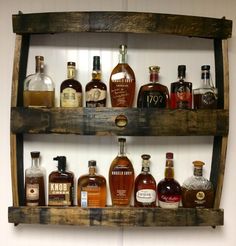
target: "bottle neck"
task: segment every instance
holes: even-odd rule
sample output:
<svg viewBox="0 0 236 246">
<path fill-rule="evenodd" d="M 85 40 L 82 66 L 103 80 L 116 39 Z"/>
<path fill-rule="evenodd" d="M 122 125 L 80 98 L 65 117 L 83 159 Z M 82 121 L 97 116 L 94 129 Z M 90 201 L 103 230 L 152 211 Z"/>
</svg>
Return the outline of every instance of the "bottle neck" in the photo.
<svg viewBox="0 0 236 246">
<path fill-rule="evenodd" d="M 119 56 L 119 63 L 122 64 L 127 64 L 127 54 L 125 53 L 120 53 Z"/>
<path fill-rule="evenodd" d="M 71 66 L 68 66 L 67 71 L 67 78 L 70 79 L 74 79 L 75 77 L 75 67 Z"/>
<path fill-rule="evenodd" d="M 125 147 L 125 142 L 119 142 L 119 151 L 118 155 L 121 156 L 126 156 Z"/>
<path fill-rule="evenodd" d="M 93 70 L 92 73 L 92 79 L 95 80 L 99 80 L 100 82 L 101 78 L 101 71 L 99 70 Z"/>
<path fill-rule="evenodd" d="M 34 168 L 39 168 L 40 164 L 39 162 L 39 158 L 32 158 L 31 161 L 31 167 Z"/>
<path fill-rule="evenodd" d="M 89 166 L 89 175 L 95 175 L 96 173 L 96 167 L 95 166 L 91 166 L 90 168 Z"/>
<path fill-rule="evenodd" d="M 149 160 L 143 160 L 142 165 L 142 173 L 149 173 L 150 171 Z"/>
<path fill-rule="evenodd" d="M 155 83 L 158 82 L 159 78 L 159 76 L 157 72 L 152 71 L 151 73 L 150 71 L 150 81 L 151 83 Z"/>
<path fill-rule="evenodd" d="M 202 87 L 205 88 L 209 88 L 213 87 L 211 80 L 210 73 L 210 71 L 208 70 L 203 70 L 201 74 Z"/>
<path fill-rule="evenodd" d="M 194 167 L 194 173 L 193 171 L 194 176 L 198 177 L 202 177 L 203 171 L 202 167 Z"/>
<path fill-rule="evenodd" d="M 167 159 L 166 161 L 165 174 L 165 178 L 168 179 L 173 179 L 174 177 L 174 173 L 173 160 Z"/>
<path fill-rule="evenodd" d="M 36 73 L 44 73 L 44 60 L 42 59 L 43 58 L 39 56 L 39 57 L 34 58 L 36 59 L 36 68 L 35 69 Z"/>
</svg>

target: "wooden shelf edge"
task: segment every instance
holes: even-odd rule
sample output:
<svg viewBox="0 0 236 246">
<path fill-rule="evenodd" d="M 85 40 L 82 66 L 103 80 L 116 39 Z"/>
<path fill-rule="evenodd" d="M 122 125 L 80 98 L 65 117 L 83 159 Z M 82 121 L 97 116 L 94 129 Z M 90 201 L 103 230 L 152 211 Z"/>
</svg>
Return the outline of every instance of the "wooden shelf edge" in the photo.
<svg viewBox="0 0 236 246">
<path fill-rule="evenodd" d="M 8 217 L 9 223 L 22 224 L 43 224 L 66 225 L 91 226 L 118 227 L 128 227 L 132 226 L 143 227 L 176 226 L 223 226 L 223 217 L 224 213 L 222 209 L 189 209 L 183 208 L 173 209 L 151 208 L 136 208 L 132 207 L 120 208 L 115 207 L 97 208 L 64 207 L 8 207 Z"/>
<path fill-rule="evenodd" d="M 45 33 L 43 34 L 70 32 L 98 32 L 131 33 L 150 33 L 169 34 L 194 37 L 228 39 L 232 34 L 232 21 L 224 18 L 213 18 L 194 16 L 168 14 L 156 13 L 131 12 L 115 11 L 92 11 L 90 12 L 58 12 L 36 13 L 13 15 L 13 32 L 20 34 L 32 34 Z"/>
</svg>

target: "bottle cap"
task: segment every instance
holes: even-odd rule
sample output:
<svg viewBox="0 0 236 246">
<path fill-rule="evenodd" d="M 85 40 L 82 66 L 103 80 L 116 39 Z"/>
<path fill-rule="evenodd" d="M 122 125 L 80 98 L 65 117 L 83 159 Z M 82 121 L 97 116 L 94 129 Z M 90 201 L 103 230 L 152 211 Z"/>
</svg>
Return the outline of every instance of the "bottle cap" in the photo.
<svg viewBox="0 0 236 246">
<path fill-rule="evenodd" d="M 171 152 L 167 152 L 166 155 L 166 159 L 173 159 L 173 153 Z"/>
<path fill-rule="evenodd" d="M 201 68 L 201 70 L 208 70 L 209 72 L 210 68 L 210 65 L 202 65 Z"/>
<path fill-rule="evenodd" d="M 66 167 L 66 157 L 64 156 L 59 156 L 55 157 L 52 159 L 58 161 L 58 170 L 63 171 L 65 171 Z"/>
<path fill-rule="evenodd" d="M 158 73 L 160 69 L 160 67 L 158 66 L 149 66 L 149 71 L 152 72 L 157 72 Z"/>
<path fill-rule="evenodd" d="M 178 77 L 184 77 L 185 79 L 186 71 L 186 65 L 179 65 L 178 68 Z"/>
<path fill-rule="evenodd" d="M 35 60 L 37 60 L 44 61 L 44 57 L 42 56 L 38 56 L 40 55 L 36 56 L 35 55 Z"/>
<path fill-rule="evenodd" d="M 74 62 L 69 61 L 71 62 L 67 62 L 67 66 L 71 66 L 75 67 L 76 65 L 76 63 Z"/>
<path fill-rule="evenodd" d="M 126 142 L 126 139 L 124 138 L 118 138 L 118 142 Z"/>
<path fill-rule="evenodd" d="M 40 154 L 40 152 L 38 151 L 32 151 L 31 153 L 30 151 L 31 157 L 32 158 L 39 158 Z"/>
<path fill-rule="evenodd" d="M 94 160 L 90 160 L 88 163 L 88 167 L 95 167 L 96 165 L 96 161 Z"/>
<path fill-rule="evenodd" d="M 127 45 L 121 44 L 119 47 L 120 54 L 126 54 L 127 52 Z"/>
<path fill-rule="evenodd" d="M 195 161 L 193 161 L 194 168 L 195 167 L 203 167 L 201 166 L 205 165 L 205 163 L 201 161 L 197 160 Z"/>
<path fill-rule="evenodd" d="M 144 160 L 148 160 L 152 157 L 148 154 L 144 154 L 140 156 L 142 157 L 141 158 Z"/>
<path fill-rule="evenodd" d="M 93 70 L 100 70 L 100 56 L 94 56 L 93 59 Z"/>
</svg>

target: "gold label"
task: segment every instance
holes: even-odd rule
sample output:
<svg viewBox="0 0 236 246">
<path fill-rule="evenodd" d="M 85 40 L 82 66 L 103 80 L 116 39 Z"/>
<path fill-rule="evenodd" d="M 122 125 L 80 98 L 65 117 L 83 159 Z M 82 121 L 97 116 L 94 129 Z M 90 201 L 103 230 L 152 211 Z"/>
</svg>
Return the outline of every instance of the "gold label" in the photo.
<svg viewBox="0 0 236 246">
<path fill-rule="evenodd" d="M 75 92 L 77 91 L 76 90 L 72 88 L 67 88 L 63 90 L 61 94 L 61 107 L 82 107 L 82 93 Z"/>
<path fill-rule="evenodd" d="M 196 198 L 199 200 L 203 200 L 205 197 L 205 193 L 203 191 L 199 191 L 198 193 L 197 191 Z"/>
<path fill-rule="evenodd" d="M 38 200 L 39 198 L 39 184 L 27 184 L 26 187 L 26 196 L 27 200 Z"/>
</svg>

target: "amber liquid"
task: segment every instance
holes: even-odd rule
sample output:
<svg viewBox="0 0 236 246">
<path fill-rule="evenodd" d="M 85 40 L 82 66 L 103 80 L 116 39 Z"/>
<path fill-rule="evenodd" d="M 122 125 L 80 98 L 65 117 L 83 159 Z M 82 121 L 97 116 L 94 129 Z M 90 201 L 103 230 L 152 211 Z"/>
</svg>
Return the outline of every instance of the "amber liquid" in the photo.
<svg viewBox="0 0 236 246">
<path fill-rule="evenodd" d="M 77 198 L 78 206 L 85 207 L 105 207 L 106 205 L 106 181 L 104 177 L 97 175 L 85 175 L 81 177 L 80 177 L 78 181 L 77 196 Z"/>
<path fill-rule="evenodd" d="M 135 83 L 136 85 L 135 75 L 133 71 L 130 66 L 126 63 L 119 63 L 113 70 L 110 77 L 110 89 L 111 103 L 112 107 L 132 107 L 133 105 L 134 98 L 135 92 Z"/>
<path fill-rule="evenodd" d="M 27 107 L 54 107 L 55 95 L 55 91 L 24 91 L 24 106 Z"/>
<path fill-rule="evenodd" d="M 25 205 L 28 206 L 45 206 L 45 191 L 44 178 L 43 176 L 39 176 L 37 177 L 26 177 L 25 180 Z"/>
<path fill-rule="evenodd" d="M 134 170 L 132 164 L 129 159 L 125 156 L 117 156 L 113 161 L 110 168 L 109 173 L 109 182 L 112 201 L 112 205 L 115 206 L 129 206 L 133 189 L 134 183 Z"/>
<path fill-rule="evenodd" d="M 182 187 L 182 201 L 183 207 L 188 208 L 211 208 L 213 207 L 214 199 L 214 193 L 213 189 L 207 190 L 190 190 Z"/>
</svg>

